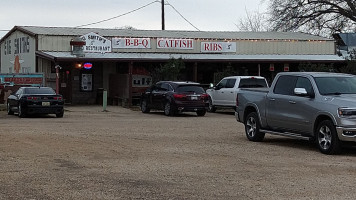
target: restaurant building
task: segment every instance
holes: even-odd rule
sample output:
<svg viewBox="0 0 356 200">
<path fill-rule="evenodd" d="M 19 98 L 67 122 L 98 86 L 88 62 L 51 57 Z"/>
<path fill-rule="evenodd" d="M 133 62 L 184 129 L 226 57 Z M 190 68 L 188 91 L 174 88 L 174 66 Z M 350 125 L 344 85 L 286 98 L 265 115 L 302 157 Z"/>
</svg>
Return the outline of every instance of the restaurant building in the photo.
<svg viewBox="0 0 356 200">
<path fill-rule="evenodd" d="M 333 64 L 337 65 L 344 62 L 343 58 L 336 55 L 335 40 L 302 33 L 282 32 L 220 32 L 149 30 L 82 28 L 21 26 L 16 26 L 0 40 L 1 50 L 1 68 L 0 73 L 44 73 L 45 85 L 59 89 L 59 93 L 64 96 L 66 103 L 79 104 L 88 104 L 101 103 L 102 90 L 108 90 L 109 103 L 125 102 L 131 105 L 148 86 L 152 84 L 152 68 L 164 65 L 171 59 L 180 59 L 186 64 L 179 77 L 182 80 L 199 82 L 203 84 L 216 83 L 218 79 L 216 75 L 228 70 L 234 73 L 230 75 L 261 75 L 272 81 L 275 74 L 282 71 L 298 71 L 298 66 L 302 63 Z"/>
</svg>

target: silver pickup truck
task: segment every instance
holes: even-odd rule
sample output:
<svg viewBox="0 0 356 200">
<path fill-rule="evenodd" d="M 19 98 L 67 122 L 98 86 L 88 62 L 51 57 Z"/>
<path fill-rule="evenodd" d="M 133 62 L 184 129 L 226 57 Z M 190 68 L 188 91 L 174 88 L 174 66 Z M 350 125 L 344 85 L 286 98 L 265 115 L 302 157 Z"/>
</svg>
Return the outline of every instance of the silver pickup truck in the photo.
<svg viewBox="0 0 356 200">
<path fill-rule="evenodd" d="M 237 106 L 235 114 L 236 120 L 244 124 L 247 138 L 251 141 L 262 141 L 266 133 L 288 136 L 311 141 L 315 141 L 320 151 L 325 154 L 335 154 L 340 152 L 343 142 L 356 141 L 356 76 L 347 74 L 316 72 L 282 72 L 277 75 L 269 89 L 241 89 L 237 95 Z"/>
</svg>

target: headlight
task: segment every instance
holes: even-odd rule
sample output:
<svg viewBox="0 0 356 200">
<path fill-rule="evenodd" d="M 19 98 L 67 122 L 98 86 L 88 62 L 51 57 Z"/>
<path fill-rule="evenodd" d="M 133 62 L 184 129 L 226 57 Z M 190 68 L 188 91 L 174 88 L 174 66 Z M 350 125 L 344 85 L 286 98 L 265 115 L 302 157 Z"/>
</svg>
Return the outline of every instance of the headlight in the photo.
<svg viewBox="0 0 356 200">
<path fill-rule="evenodd" d="M 346 117 L 353 116 L 355 115 L 356 117 L 356 108 L 338 108 L 338 113 L 339 117 Z"/>
</svg>

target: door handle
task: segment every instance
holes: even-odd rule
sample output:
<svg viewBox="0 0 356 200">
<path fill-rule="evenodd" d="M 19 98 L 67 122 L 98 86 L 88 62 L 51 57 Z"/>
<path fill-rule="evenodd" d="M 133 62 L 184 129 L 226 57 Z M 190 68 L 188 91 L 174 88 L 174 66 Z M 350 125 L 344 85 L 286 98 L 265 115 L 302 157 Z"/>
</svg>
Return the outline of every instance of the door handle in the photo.
<svg viewBox="0 0 356 200">
<path fill-rule="evenodd" d="M 296 104 L 296 102 L 294 101 L 289 101 L 290 104 Z"/>
<path fill-rule="evenodd" d="M 273 98 L 269 98 L 270 101 L 275 101 L 275 99 Z"/>
</svg>

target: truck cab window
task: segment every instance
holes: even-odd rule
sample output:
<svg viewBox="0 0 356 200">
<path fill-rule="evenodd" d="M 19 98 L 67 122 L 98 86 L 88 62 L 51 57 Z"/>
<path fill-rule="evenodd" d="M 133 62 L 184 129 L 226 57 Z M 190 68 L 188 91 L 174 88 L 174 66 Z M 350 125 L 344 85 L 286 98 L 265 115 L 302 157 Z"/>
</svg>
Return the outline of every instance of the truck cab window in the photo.
<svg viewBox="0 0 356 200">
<path fill-rule="evenodd" d="M 314 93 L 312 85 L 309 79 L 304 77 L 298 77 L 295 88 L 305 88 L 308 94 L 312 94 Z"/>
<path fill-rule="evenodd" d="M 216 86 L 218 88 L 225 88 L 227 83 L 227 79 L 224 79 L 220 81 Z"/>
<path fill-rule="evenodd" d="M 234 88 L 236 81 L 236 79 L 228 79 L 226 84 L 226 88 Z"/>
<path fill-rule="evenodd" d="M 296 83 L 298 77 L 294 76 L 284 75 L 286 76 L 280 76 L 276 83 L 274 90 L 275 95 L 276 94 L 289 95 L 294 95 L 294 90 Z"/>
</svg>

